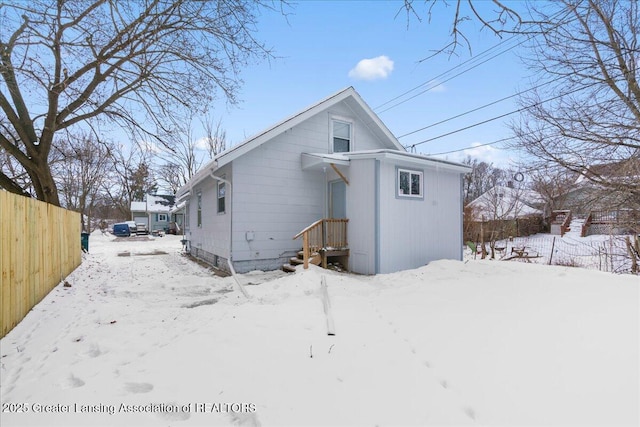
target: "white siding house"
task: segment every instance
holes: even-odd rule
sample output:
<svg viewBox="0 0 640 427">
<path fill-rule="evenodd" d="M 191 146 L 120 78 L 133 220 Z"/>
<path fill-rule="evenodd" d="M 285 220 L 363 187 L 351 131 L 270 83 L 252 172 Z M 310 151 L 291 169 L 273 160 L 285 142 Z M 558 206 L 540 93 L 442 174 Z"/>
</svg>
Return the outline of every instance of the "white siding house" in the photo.
<svg viewBox="0 0 640 427">
<path fill-rule="evenodd" d="M 131 211 L 131 219 L 138 224 L 144 224 L 148 231 L 162 230 L 167 232 L 171 222 L 176 220 L 174 215 L 170 212 L 175 203 L 175 197 L 172 195 L 168 195 L 146 194 L 143 201 L 132 201 L 130 209 Z"/>
<path fill-rule="evenodd" d="M 191 254 L 224 269 L 230 259 L 237 272 L 280 268 L 302 248 L 302 240 L 292 238 L 316 221 L 328 218 L 347 218 L 344 250 L 348 248 L 348 270 L 365 274 L 385 273 L 421 266 L 432 260 L 444 258 L 462 259 L 462 209 L 461 176 L 471 170 L 466 166 L 408 153 L 351 86 L 331 96 L 220 154 L 197 173 L 177 194 L 178 202 L 186 201 L 185 237 Z"/>
</svg>

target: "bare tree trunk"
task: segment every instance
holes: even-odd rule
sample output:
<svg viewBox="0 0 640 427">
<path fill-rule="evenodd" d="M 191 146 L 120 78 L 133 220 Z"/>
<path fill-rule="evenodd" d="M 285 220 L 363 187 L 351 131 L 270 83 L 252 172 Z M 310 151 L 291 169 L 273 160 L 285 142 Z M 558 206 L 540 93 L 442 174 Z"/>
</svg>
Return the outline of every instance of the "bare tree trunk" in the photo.
<svg viewBox="0 0 640 427">
<path fill-rule="evenodd" d="M 634 249 L 634 247 L 631 242 L 630 236 L 626 236 L 625 240 L 627 249 L 631 262 L 631 272 L 634 274 L 640 272 L 638 265 L 638 258 L 637 260 L 638 255 Z M 638 237 L 634 237 L 636 245 L 637 246 L 638 241 Z"/>
</svg>

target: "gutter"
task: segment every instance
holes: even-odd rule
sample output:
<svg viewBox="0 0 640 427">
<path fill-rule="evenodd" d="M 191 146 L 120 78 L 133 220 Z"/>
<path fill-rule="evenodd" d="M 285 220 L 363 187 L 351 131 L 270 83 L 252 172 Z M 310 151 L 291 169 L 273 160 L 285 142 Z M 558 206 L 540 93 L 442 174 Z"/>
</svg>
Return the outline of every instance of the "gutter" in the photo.
<svg viewBox="0 0 640 427">
<path fill-rule="evenodd" d="M 214 169 L 212 168 L 209 175 L 213 179 L 225 183 L 226 186 L 228 186 L 229 202 L 229 213 L 230 217 L 229 236 L 229 246 L 228 251 L 227 264 L 232 275 L 236 283 L 238 288 L 245 297 L 245 298 L 250 299 L 250 297 L 243 285 L 240 282 L 238 278 L 232 263 L 232 231 L 233 219 L 232 215 L 233 211 L 232 206 L 232 183 L 228 180 L 214 175 Z"/>
</svg>

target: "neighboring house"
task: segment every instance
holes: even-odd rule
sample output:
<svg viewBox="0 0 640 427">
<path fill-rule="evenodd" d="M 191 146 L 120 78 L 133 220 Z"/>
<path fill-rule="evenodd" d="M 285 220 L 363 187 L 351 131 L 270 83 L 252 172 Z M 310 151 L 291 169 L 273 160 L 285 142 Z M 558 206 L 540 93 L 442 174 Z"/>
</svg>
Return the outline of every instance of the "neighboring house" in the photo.
<svg viewBox="0 0 640 427">
<path fill-rule="evenodd" d="M 588 168 L 576 180 L 572 187 L 560 196 L 563 209 L 571 210 L 575 216 L 586 218 L 591 211 L 603 211 L 621 209 L 640 209 L 640 201 L 637 196 L 640 179 L 640 160 L 634 161 L 630 160 L 625 162 L 617 162 L 595 165 Z M 597 182 L 607 182 L 607 186 L 602 185 Z"/>
<path fill-rule="evenodd" d="M 465 208 L 465 239 L 475 241 L 481 230 L 484 234 L 485 241 L 505 238 L 511 236 L 529 235 L 543 231 L 545 226 L 545 203 L 541 195 L 535 191 L 514 188 L 510 186 L 495 186 L 468 204 Z"/>
<path fill-rule="evenodd" d="M 147 194 L 144 201 L 131 201 L 131 212 L 132 218 L 137 224 L 144 223 L 150 232 L 155 231 L 169 231 L 171 222 L 178 222 L 182 223 L 182 219 L 181 215 L 176 218 L 176 214 L 171 214 L 171 209 L 175 204 L 175 196 L 171 195 L 167 195 Z"/>
<path fill-rule="evenodd" d="M 626 161 L 592 165 L 581 174 L 570 189 L 560 196 L 561 205 L 565 210 L 570 211 L 574 218 L 582 219 L 582 236 L 593 234 L 636 234 L 640 228 L 640 160 L 632 158 Z"/>
<path fill-rule="evenodd" d="M 235 271 L 267 270 L 280 268 L 303 247 L 303 237 L 294 240 L 294 236 L 308 228 L 311 236 L 307 241 L 310 250 L 347 255 L 345 265 L 350 271 L 365 274 L 385 273 L 418 267 L 438 258 L 462 259 L 462 176 L 471 169 L 460 164 L 408 153 L 353 88 L 349 87 L 313 105 L 218 155 L 198 172 L 177 194 L 178 202 L 186 201 L 185 236 L 189 253 L 215 266 L 228 269 L 230 259 Z"/>
</svg>

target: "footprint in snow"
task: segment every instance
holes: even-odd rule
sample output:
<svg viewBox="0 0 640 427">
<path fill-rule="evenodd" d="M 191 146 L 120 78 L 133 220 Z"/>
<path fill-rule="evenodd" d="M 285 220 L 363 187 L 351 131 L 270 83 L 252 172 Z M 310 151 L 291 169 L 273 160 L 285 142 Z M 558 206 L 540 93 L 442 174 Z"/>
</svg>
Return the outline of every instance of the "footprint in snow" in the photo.
<svg viewBox="0 0 640 427">
<path fill-rule="evenodd" d="M 473 420 L 476 420 L 476 415 L 474 409 L 470 407 L 466 407 L 462 409 L 466 415 Z"/>
<path fill-rule="evenodd" d="M 242 412 L 232 412 L 228 415 L 230 415 L 232 422 L 234 426 L 258 427 L 262 426 L 255 412 L 251 413 L 251 412 L 246 413 Z"/>
<path fill-rule="evenodd" d="M 152 384 L 148 383 L 126 383 L 125 386 L 125 390 L 130 392 L 133 393 L 147 393 L 151 391 L 154 387 Z"/>
<path fill-rule="evenodd" d="M 172 412 L 166 411 L 168 412 L 160 412 L 156 415 L 160 418 L 167 421 L 184 421 L 190 418 L 190 413 L 181 411 L 183 410 L 177 410 L 179 411 Z M 176 404 L 169 404 L 171 405 L 180 408 L 180 406 Z"/>
<path fill-rule="evenodd" d="M 64 389 L 69 389 L 81 387 L 85 385 L 85 382 L 81 379 L 73 375 L 74 374 L 69 374 L 69 376 L 62 380 L 60 384 L 61 388 Z"/>
</svg>

